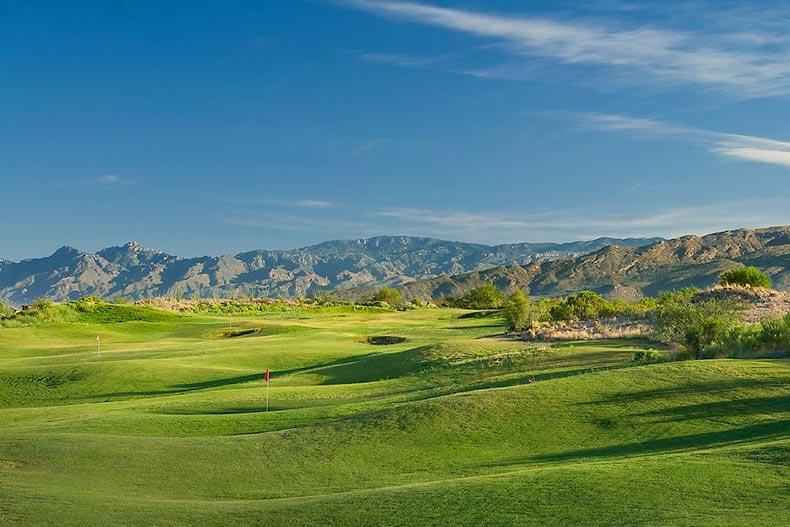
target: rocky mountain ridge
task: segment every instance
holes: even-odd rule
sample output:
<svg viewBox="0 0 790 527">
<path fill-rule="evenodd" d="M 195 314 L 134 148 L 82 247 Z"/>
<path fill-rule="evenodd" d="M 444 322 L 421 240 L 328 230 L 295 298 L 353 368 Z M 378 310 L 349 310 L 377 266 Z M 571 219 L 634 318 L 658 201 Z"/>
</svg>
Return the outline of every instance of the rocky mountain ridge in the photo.
<svg viewBox="0 0 790 527">
<path fill-rule="evenodd" d="M 521 289 L 536 297 L 559 296 L 582 290 L 592 290 L 609 297 L 634 298 L 689 286 L 708 287 L 717 283 L 722 271 L 744 265 L 753 265 L 770 274 L 777 290 L 790 291 L 790 226 L 759 229 L 740 229 L 701 236 L 685 236 L 638 247 L 607 246 L 591 253 L 572 258 L 557 259 L 524 265 L 505 266 L 404 284 L 401 288 L 407 298 L 435 298 L 460 297 L 473 288 L 485 283 L 493 283 L 505 291 Z"/>
<path fill-rule="evenodd" d="M 151 296 L 217 297 L 231 295 L 280 296 L 292 297 L 307 296 L 319 291 L 379 287 L 383 285 L 402 285 L 413 281 L 488 269 L 505 265 L 521 265 L 579 255 L 615 244 L 623 246 L 641 246 L 659 240 L 601 238 L 596 240 L 564 243 L 528 243 L 493 246 L 413 237 L 382 236 L 368 239 L 329 242 L 294 250 L 258 250 L 232 255 L 183 258 L 145 247 L 133 242 L 103 249 L 95 253 L 83 252 L 71 247 L 62 247 L 49 256 L 15 262 L 0 259 L 0 301 L 18 305 L 30 303 L 37 298 L 46 297 L 59 301 L 94 295 L 107 298 L 121 296 L 139 299 Z"/>
</svg>

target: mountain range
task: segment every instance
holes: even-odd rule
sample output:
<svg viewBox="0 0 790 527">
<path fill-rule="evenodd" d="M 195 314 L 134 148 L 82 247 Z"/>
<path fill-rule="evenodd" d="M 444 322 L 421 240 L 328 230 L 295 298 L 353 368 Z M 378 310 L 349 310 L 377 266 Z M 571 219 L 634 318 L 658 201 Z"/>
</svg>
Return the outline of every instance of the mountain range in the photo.
<svg viewBox="0 0 790 527">
<path fill-rule="evenodd" d="M 150 296 L 219 297 L 231 294 L 296 297 L 308 296 L 318 291 L 360 291 L 384 285 L 397 286 L 413 282 L 506 266 L 525 266 L 539 262 L 576 257 L 610 246 L 637 247 L 656 243 L 659 238 L 618 239 L 610 238 L 564 243 L 525 243 L 491 246 L 426 238 L 385 236 L 351 241 L 332 241 L 294 250 L 258 250 L 232 255 L 183 258 L 133 243 L 105 248 L 93 254 L 70 247 L 62 247 L 49 256 L 16 262 L 0 259 L 0 301 L 22 306 L 44 296 L 60 302 L 91 294 L 108 298 L 119 296 L 141 299 Z"/>
<path fill-rule="evenodd" d="M 756 266 L 770 275 L 775 289 L 790 291 L 790 226 L 759 229 L 742 229 L 701 236 L 687 236 L 634 247 L 610 245 L 588 254 L 576 257 L 537 262 L 526 265 L 513 265 L 413 282 L 400 287 L 406 298 L 435 298 L 460 297 L 473 288 L 485 283 L 493 283 L 504 291 L 525 290 L 535 297 L 558 296 L 583 290 L 592 290 L 611 298 L 637 298 L 668 290 L 675 290 L 688 286 L 707 287 L 717 283 L 723 271 L 746 264 Z"/>
</svg>

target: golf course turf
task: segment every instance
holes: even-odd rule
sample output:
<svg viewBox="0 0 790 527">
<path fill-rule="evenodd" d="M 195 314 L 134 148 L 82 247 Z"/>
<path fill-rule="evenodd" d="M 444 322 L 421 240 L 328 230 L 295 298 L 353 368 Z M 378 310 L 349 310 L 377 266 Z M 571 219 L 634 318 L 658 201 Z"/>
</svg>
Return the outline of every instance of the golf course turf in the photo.
<svg viewBox="0 0 790 527">
<path fill-rule="evenodd" d="M 630 340 L 540 344 L 505 339 L 503 321 L 494 316 L 463 317 L 463 309 L 424 309 L 402 312 L 331 307 L 237 316 L 172 314 L 130 316 L 102 313 L 103 318 L 0 328 L 0 524 L 39 525 L 666 525 L 790 525 L 790 362 L 786 359 L 634 362 L 634 352 L 656 344 Z M 265 383 L 262 372 L 271 370 L 269 412 L 265 411 Z M 370 345 L 384 336 L 387 345 Z"/>
</svg>

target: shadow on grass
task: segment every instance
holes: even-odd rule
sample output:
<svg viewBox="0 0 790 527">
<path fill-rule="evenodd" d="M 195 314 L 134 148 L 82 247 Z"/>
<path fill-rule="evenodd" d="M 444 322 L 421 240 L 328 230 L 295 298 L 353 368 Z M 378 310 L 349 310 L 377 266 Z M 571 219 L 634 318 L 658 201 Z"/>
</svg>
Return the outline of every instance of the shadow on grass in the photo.
<svg viewBox="0 0 790 527">
<path fill-rule="evenodd" d="M 786 437 L 790 436 L 790 420 L 778 420 L 774 421 L 748 425 L 743 427 L 720 431 L 692 434 L 670 438 L 651 440 L 642 442 L 596 448 L 584 449 L 552 454 L 545 454 L 532 457 L 523 461 L 550 462 L 597 458 L 607 458 L 643 454 L 654 454 L 695 449 L 718 447 L 761 440 Z"/>
<path fill-rule="evenodd" d="M 633 415 L 641 417 L 657 417 L 659 422 L 673 422 L 697 419 L 716 419 L 759 414 L 790 412 L 790 396 L 777 396 L 775 397 L 766 397 L 742 399 L 733 399 L 722 401 L 696 404 L 645 412 Z"/>
<path fill-rule="evenodd" d="M 250 374 L 219 379 L 215 379 L 192 383 L 178 384 L 169 388 L 157 390 L 126 391 L 98 394 L 94 394 L 88 397 L 90 399 L 100 399 L 124 397 L 137 397 L 175 394 L 191 392 L 206 389 L 228 386 L 255 381 L 259 381 L 263 379 L 263 373 Z"/>
<path fill-rule="evenodd" d="M 265 407 L 259 407 L 236 408 L 212 409 L 171 409 L 154 412 L 156 413 L 168 415 L 233 415 L 242 414 L 265 413 L 266 411 Z M 270 407 L 270 411 L 275 409 Z"/>
<path fill-rule="evenodd" d="M 739 378 L 741 379 L 719 379 L 702 382 L 695 382 L 682 385 L 635 392 L 621 392 L 613 394 L 609 397 L 586 402 L 578 403 L 584 405 L 636 403 L 665 398 L 694 396 L 702 394 L 712 394 L 741 389 L 751 390 L 756 388 L 765 389 L 786 387 L 786 379 L 769 379 Z"/>
<path fill-rule="evenodd" d="M 378 353 L 374 352 L 350 357 L 345 357 L 322 363 L 296 368 L 270 372 L 274 379 L 298 373 L 315 373 L 326 377 L 321 384 L 344 384 L 374 381 L 406 374 L 420 362 L 416 358 L 421 355 L 426 347 L 422 347 L 395 353 Z M 171 395 L 224 387 L 259 381 L 263 381 L 265 374 L 261 371 L 251 374 L 173 385 L 167 388 L 155 390 L 125 391 L 95 394 L 88 397 L 90 399 L 100 399 L 165 395 Z"/>
</svg>

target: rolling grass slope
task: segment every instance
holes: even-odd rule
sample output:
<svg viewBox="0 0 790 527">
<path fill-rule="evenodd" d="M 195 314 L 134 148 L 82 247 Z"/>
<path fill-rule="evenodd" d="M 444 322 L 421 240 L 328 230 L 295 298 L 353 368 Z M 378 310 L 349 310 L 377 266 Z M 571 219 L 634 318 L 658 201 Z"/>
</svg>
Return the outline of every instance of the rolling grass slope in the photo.
<svg viewBox="0 0 790 527">
<path fill-rule="evenodd" d="M 232 319 L 196 316 L 146 322 L 46 324 L 0 330 L 0 523 L 27 525 L 612 525 L 790 525 L 790 364 L 787 360 L 713 361 L 640 364 L 630 361 L 633 351 L 650 343 L 627 341 L 537 346 L 503 339 L 501 321 L 489 318 L 459 318 L 459 310 L 425 310 L 402 313 L 363 313 L 331 309 Z M 371 346 L 366 339 L 380 335 L 405 336 L 405 342 L 386 346 Z M 270 412 L 264 412 L 263 369 L 272 370 Z M 95 334 L 102 336 L 103 352 L 95 353 Z"/>
</svg>

